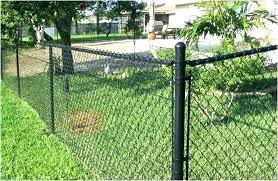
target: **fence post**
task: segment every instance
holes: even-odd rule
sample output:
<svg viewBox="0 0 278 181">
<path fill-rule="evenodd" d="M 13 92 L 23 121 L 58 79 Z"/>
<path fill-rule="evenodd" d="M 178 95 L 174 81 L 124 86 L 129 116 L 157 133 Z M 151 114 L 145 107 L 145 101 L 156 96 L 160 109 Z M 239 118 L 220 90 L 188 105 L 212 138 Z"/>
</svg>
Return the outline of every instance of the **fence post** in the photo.
<svg viewBox="0 0 278 181">
<path fill-rule="evenodd" d="M 4 73 L 3 74 L 4 69 L 4 65 L 3 60 L 4 62 L 4 48 L 1 47 L 1 81 L 3 81 L 3 77 Z"/>
<path fill-rule="evenodd" d="M 55 131 L 55 124 L 54 120 L 55 122 L 54 107 L 54 87 L 53 83 L 54 69 L 54 65 L 52 53 L 52 47 L 50 44 L 49 49 L 49 71 L 50 87 L 50 125 L 51 131 L 54 135 Z"/>
<path fill-rule="evenodd" d="M 172 169 L 172 179 L 175 180 L 183 180 L 183 172 L 184 150 L 184 123 L 185 101 L 185 51 L 186 45 L 182 42 L 178 42 L 175 46 L 176 57 L 175 72 L 175 117 L 174 128 L 173 145 L 174 145 L 173 149 L 173 153 L 172 162 L 173 162 Z"/>
<path fill-rule="evenodd" d="M 18 41 L 16 44 L 16 63 L 17 77 L 17 92 L 19 97 L 21 97 L 21 93 L 20 78 L 20 74 L 19 65 L 20 67 L 19 60 L 19 52 Z"/>
<path fill-rule="evenodd" d="M 185 167 L 185 180 L 189 180 L 189 165 L 190 157 L 189 153 L 190 135 L 190 121 L 191 105 L 191 97 L 192 83 L 192 79 L 191 72 L 189 72 L 189 74 L 188 79 L 186 77 L 186 80 L 188 80 L 188 95 L 187 106 L 187 115 L 186 132 L 186 151 L 185 162 L 186 160 Z"/>
</svg>

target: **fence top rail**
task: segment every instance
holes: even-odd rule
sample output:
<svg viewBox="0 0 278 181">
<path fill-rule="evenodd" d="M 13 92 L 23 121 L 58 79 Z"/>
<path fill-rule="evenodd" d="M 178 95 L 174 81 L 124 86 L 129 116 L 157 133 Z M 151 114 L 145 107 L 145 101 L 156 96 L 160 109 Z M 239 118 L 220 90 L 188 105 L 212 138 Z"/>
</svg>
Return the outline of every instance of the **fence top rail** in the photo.
<svg viewBox="0 0 278 181">
<path fill-rule="evenodd" d="M 166 65 L 168 66 L 173 65 L 174 60 L 158 59 L 151 57 L 138 55 L 131 53 L 121 53 L 103 50 L 97 49 L 91 49 L 83 47 L 76 47 L 63 45 L 59 44 L 56 44 L 44 42 L 43 43 L 39 43 L 40 45 L 58 48 L 67 48 L 72 50 L 81 52 L 94 54 L 98 55 L 109 56 L 117 58 L 127 59 L 130 60 L 141 61 L 149 63 L 152 63 Z"/>
<path fill-rule="evenodd" d="M 278 49 L 278 45 L 271 45 L 269 46 L 268 46 L 260 48 L 256 48 L 248 50 L 246 50 L 238 52 L 221 55 L 217 56 L 200 59 L 189 61 L 188 61 L 185 63 L 191 66 L 195 66 L 203 64 L 210 63 L 218 61 L 220 61 L 228 59 L 236 58 L 249 55 L 265 52 L 266 52 Z"/>
</svg>

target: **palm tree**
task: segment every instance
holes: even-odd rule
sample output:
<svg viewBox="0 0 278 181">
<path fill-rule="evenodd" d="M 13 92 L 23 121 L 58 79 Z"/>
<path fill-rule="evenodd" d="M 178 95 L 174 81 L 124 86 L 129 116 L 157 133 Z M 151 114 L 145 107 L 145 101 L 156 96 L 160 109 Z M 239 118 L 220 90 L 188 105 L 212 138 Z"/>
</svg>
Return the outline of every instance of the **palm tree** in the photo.
<svg viewBox="0 0 278 181">
<path fill-rule="evenodd" d="M 217 36 L 234 41 L 237 35 L 241 35 L 244 42 L 251 43 L 252 39 L 247 33 L 254 28 L 265 28 L 265 24 L 267 21 L 273 23 L 277 23 L 277 17 L 271 14 L 265 9 L 262 6 L 257 0 L 247 1 L 241 1 L 239 0 L 227 2 L 214 0 L 209 0 L 211 1 L 202 2 L 197 5 L 204 11 L 204 15 L 199 17 L 192 22 L 186 22 L 186 26 L 182 29 L 179 36 L 186 39 L 189 44 L 195 43 L 197 44 L 200 36 L 204 35 L 204 37 L 208 34 Z"/>
</svg>

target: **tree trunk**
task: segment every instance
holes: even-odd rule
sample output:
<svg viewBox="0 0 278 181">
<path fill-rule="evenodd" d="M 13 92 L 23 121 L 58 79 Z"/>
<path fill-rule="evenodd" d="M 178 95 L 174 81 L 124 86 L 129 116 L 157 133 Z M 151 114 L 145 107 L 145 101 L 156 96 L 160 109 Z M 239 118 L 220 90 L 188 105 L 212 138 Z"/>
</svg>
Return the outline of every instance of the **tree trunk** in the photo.
<svg viewBox="0 0 278 181">
<path fill-rule="evenodd" d="M 100 27 L 99 26 L 100 22 L 99 24 L 100 18 L 98 12 L 96 18 L 97 18 L 96 29 L 98 37 L 100 33 Z"/>
<path fill-rule="evenodd" d="M 80 34 L 77 20 L 75 17 L 75 34 Z"/>
<path fill-rule="evenodd" d="M 36 32 L 33 27 L 32 24 L 30 27 L 29 25 L 28 33 L 31 37 L 32 43 L 33 44 L 35 45 L 37 42 Z"/>
<path fill-rule="evenodd" d="M 43 35 L 45 40 L 48 41 L 52 41 L 54 39 L 52 37 L 45 32 L 44 31 L 44 35 Z"/>
<path fill-rule="evenodd" d="M 99 8 L 100 4 L 99 6 L 99 1 L 97 1 L 97 5 L 96 16 L 96 22 L 97 20 L 96 27 L 97 34 L 99 37 L 100 32 L 99 21 L 100 21 Z"/>
<path fill-rule="evenodd" d="M 110 22 L 108 26 L 108 31 L 106 33 L 106 37 L 108 37 L 111 32 L 112 26 L 112 22 Z"/>
<path fill-rule="evenodd" d="M 69 46 L 71 46 L 71 22 L 72 16 L 67 16 L 67 17 L 59 19 L 59 21 L 55 21 L 55 24 L 58 32 L 59 32 L 61 39 L 63 45 L 66 45 L 66 47 L 63 47 L 62 49 L 62 53 L 63 71 L 61 71 L 65 74 L 70 74 L 74 73 L 73 58 L 71 50 Z"/>
<path fill-rule="evenodd" d="M 35 29 L 36 29 L 36 33 L 37 43 L 41 43 L 44 39 L 44 35 L 43 37 L 44 31 L 44 27 L 42 25 L 38 25 Z"/>
</svg>

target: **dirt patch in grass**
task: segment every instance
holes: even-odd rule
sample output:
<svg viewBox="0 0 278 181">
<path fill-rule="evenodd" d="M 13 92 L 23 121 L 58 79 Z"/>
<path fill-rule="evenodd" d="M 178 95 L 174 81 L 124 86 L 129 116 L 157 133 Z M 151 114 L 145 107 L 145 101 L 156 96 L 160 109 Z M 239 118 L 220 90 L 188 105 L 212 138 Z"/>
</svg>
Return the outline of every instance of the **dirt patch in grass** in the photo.
<svg viewBox="0 0 278 181">
<path fill-rule="evenodd" d="M 68 121 L 70 129 L 77 133 L 82 133 L 87 134 L 92 133 L 100 129 L 101 126 L 103 122 L 103 117 L 99 114 L 95 112 L 91 111 L 78 111 L 80 112 L 75 112 L 70 116 Z"/>
</svg>

